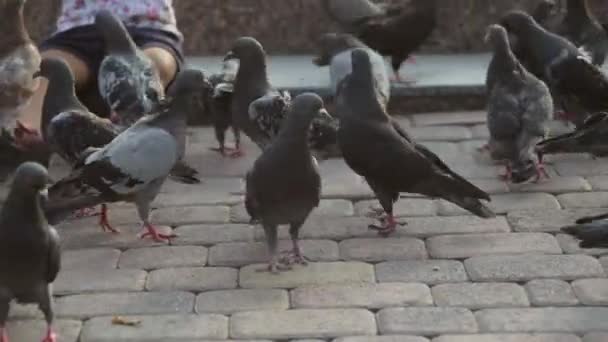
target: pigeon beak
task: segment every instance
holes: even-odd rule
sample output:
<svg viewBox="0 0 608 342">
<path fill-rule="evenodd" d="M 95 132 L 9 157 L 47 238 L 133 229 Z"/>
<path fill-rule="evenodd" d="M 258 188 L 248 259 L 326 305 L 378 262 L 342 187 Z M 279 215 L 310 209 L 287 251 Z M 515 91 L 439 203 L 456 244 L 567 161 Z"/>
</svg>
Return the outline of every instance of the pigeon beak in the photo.
<svg viewBox="0 0 608 342">
<path fill-rule="evenodd" d="M 323 109 L 320 109 L 317 115 L 319 118 L 330 121 L 334 119 L 333 118 L 325 108 L 321 108 Z"/>
<path fill-rule="evenodd" d="M 234 53 L 233 51 L 229 51 L 224 57 L 223 61 L 226 61 L 234 59 L 238 59 L 238 57 Z"/>
</svg>

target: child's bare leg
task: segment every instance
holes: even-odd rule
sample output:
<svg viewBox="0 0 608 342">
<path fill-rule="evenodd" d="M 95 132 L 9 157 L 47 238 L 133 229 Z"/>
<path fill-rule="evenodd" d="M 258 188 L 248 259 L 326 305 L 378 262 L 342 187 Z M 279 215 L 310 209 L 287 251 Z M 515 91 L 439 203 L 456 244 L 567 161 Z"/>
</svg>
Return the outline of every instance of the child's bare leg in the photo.
<svg viewBox="0 0 608 342">
<path fill-rule="evenodd" d="M 144 53 L 149 57 L 154 64 L 159 74 L 162 84 L 166 88 L 169 83 L 173 80 L 177 72 L 178 67 L 175 59 L 173 55 L 165 49 L 160 47 L 149 47 L 143 49 Z"/>
</svg>

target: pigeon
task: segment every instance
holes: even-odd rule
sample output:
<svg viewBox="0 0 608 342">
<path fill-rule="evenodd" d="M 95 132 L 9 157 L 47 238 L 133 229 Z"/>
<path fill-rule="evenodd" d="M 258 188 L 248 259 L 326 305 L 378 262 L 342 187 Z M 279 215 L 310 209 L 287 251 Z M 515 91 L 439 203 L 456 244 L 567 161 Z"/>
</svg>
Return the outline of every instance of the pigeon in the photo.
<svg viewBox="0 0 608 342">
<path fill-rule="evenodd" d="M 275 90 L 269 82 L 266 70 L 266 55 L 262 46 L 258 41 L 251 37 L 241 37 L 236 40 L 231 49 L 226 55 L 224 60 L 239 59 L 239 66 L 235 80 L 231 106 L 233 123 L 249 137 L 263 151 L 279 133 L 281 125 L 291 104 L 291 96 L 288 92 Z M 332 149 L 336 142 L 337 123 L 333 119 L 330 123 L 326 118 L 313 119 L 309 137 L 309 144 L 317 151 L 321 149 Z M 238 148 L 230 155 L 236 157 L 244 155 L 242 149 Z"/>
<path fill-rule="evenodd" d="M 202 92 L 202 88 L 209 85 L 202 71 L 187 69 L 179 72 L 174 83 L 168 93 L 168 98 L 160 107 L 159 113 L 147 115 L 118 135 L 108 144 L 101 148 L 89 148 L 82 153 L 81 162 L 72 173 L 52 186 L 49 192 L 51 198 L 60 197 L 74 188 L 81 189 L 81 196 L 96 198 L 100 204 L 105 203 L 122 201 L 135 203 L 144 227 L 147 231 L 141 237 L 151 236 L 154 241 L 160 242 L 170 239 L 174 235 L 161 234 L 149 221 L 150 204 L 155 198 L 171 170 L 182 157 L 185 150 L 186 120 L 193 110 L 196 97 Z M 107 219 L 107 209 L 104 205 L 102 209 L 102 225 L 108 229 L 113 230 Z"/>
<path fill-rule="evenodd" d="M 17 168 L 9 194 L 0 214 L 0 341 L 8 342 L 5 325 L 8 317 L 10 302 L 14 299 L 22 303 L 36 303 L 44 315 L 47 325 L 47 331 L 42 342 L 56 342 L 56 337 L 52 327 L 54 318 L 52 291 L 51 286 L 60 271 L 61 249 L 59 236 L 56 230 L 48 224 L 43 209 L 47 193 L 48 173 L 45 167 L 35 162 L 27 162 L 22 164 Z"/>
<path fill-rule="evenodd" d="M 338 134 L 338 142 L 347 165 L 356 173 L 364 178 L 377 196 L 386 215 L 383 219 L 384 223 L 383 227 L 369 226 L 385 236 L 394 232 L 397 225 L 393 213 L 393 203 L 398 200 L 400 192 L 407 192 L 442 198 L 464 208 L 476 215 L 484 218 L 495 217 L 494 213 L 479 200 L 490 201 L 490 196 L 451 170 L 439 157 L 422 145 L 416 143 L 387 113 L 374 94 L 372 67 L 369 56 L 365 50 L 357 49 L 352 52 L 352 72 L 344 81 L 336 106 L 341 119 Z"/>
<path fill-rule="evenodd" d="M 548 29 L 549 23 L 553 13 L 556 9 L 557 5 L 555 0 L 541 0 L 534 9 L 531 13 L 534 20 L 546 29 Z"/>
<path fill-rule="evenodd" d="M 319 66 L 324 66 L 329 65 L 330 75 L 330 83 L 334 98 L 337 94 L 338 86 L 346 75 L 350 74 L 352 66 L 351 53 L 354 48 L 366 48 L 372 62 L 376 82 L 380 95 L 381 101 L 386 107 L 390 99 L 390 82 L 383 57 L 373 50 L 368 48 L 365 44 L 351 34 L 345 33 L 327 33 L 320 38 L 318 46 L 318 55 L 314 58 L 313 63 Z"/>
<path fill-rule="evenodd" d="M 31 39 L 25 26 L 23 14 L 24 0 L 5 0 L 0 3 L 0 12 L 3 18 L 0 27 L 0 127 L 9 130 L 14 130 L 14 144 L 21 150 L 28 150 L 30 145 L 42 141 L 38 132 L 34 129 L 17 120 L 18 115 L 23 107 L 28 103 L 38 84 L 32 75 L 38 70 L 41 58 L 38 50 L 35 44 Z"/>
<path fill-rule="evenodd" d="M 500 24 L 516 37 L 518 49 L 514 51 L 521 63 L 537 77 L 546 83 L 565 112 L 561 117 L 578 125 L 582 123 L 589 113 L 598 112 L 608 107 L 608 82 L 605 75 L 595 66 L 590 62 L 589 57 L 579 50 L 576 46 L 566 39 L 556 34 L 547 31 L 535 22 L 532 17 L 522 11 L 512 11 L 501 17 Z"/>
<path fill-rule="evenodd" d="M 356 24 L 374 17 L 378 17 L 386 14 L 386 10 L 377 4 L 369 0 L 323 0 L 322 3 L 325 10 L 331 19 L 335 21 L 345 29 L 350 30 L 354 28 Z"/>
<path fill-rule="evenodd" d="M 537 144 L 535 148 L 536 152 L 541 156 L 546 154 L 567 153 L 589 153 L 597 157 L 608 156 L 608 128 L 608 113 L 604 112 L 600 112 L 592 115 L 580 126 L 573 131 L 554 137 L 542 141 Z"/>
<path fill-rule="evenodd" d="M 568 39 L 578 47 L 590 54 L 592 59 L 592 63 L 597 66 L 602 66 L 608 52 L 608 38 L 607 34 L 593 15 L 589 7 L 588 0 L 567 0 L 567 12 L 560 26 L 556 29 L 556 33 Z"/>
<path fill-rule="evenodd" d="M 152 112 L 164 96 L 164 89 L 161 83 L 159 75 L 152 62 L 135 44 L 125 27 L 118 17 L 106 10 L 100 10 L 95 17 L 95 25 L 103 37 L 105 42 L 107 55 L 101 62 L 98 75 L 98 87 L 102 98 L 111 109 L 113 121 L 127 128 L 143 115 Z"/>
<path fill-rule="evenodd" d="M 575 221 L 575 225 L 572 225 L 561 228 L 561 231 L 565 233 L 573 236 L 579 240 L 579 246 L 582 248 L 604 248 L 608 247 L 608 220 L 608 214 L 602 214 L 600 215 L 581 218 Z"/>
<path fill-rule="evenodd" d="M 234 83 L 239 64 L 237 59 L 230 59 L 223 62 L 221 72 L 210 76 L 209 79 L 212 88 L 204 94 L 205 107 L 209 109 L 214 129 L 216 139 L 219 145 L 218 148 L 212 148 L 210 149 L 216 151 L 226 157 L 230 151 L 240 150 L 240 130 L 232 123 L 232 114 L 231 110 L 232 96 L 234 89 Z M 235 148 L 233 149 L 225 146 L 225 137 L 226 131 L 231 126 L 235 141 Z"/>
<path fill-rule="evenodd" d="M 283 224 L 289 224 L 291 237 L 293 244 L 293 258 L 295 263 L 306 263 L 298 243 L 298 232 L 313 209 L 319 205 L 321 193 L 321 180 L 316 160 L 312 155 L 307 143 L 307 136 L 313 117 L 329 115 L 323 106 L 323 102 L 319 96 L 311 93 L 304 93 L 294 98 L 293 103 L 277 137 L 255 162 L 252 168 L 246 175 L 246 189 L 245 206 L 253 221 L 260 221 L 264 229 L 269 250 L 270 258 L 268 270 L 274 273 L 282 269 L 277 253 L 277 226 Z"/>
<path fill-rule="evenodd" d="M 400 10 L 394 10 L 383 16 L 377 17 L 373 17 L 358 24 L 356 29 L 353 34 L 361 40 L 368 46 L 385 56 L 390 56 L 391 60 L 391 65 L 397 82 L 407 81 L 400 76 L 399 71 L 402 63 L 428 39 L 435 28 L 437 24 L 437 0 L 410 0 L 411 8 L 403 8 Z"/>
<path fill-rule="evenodd" d="M 501 25 L 490 25 L 485 39 L 492 44 L 494 55 L 488 71 L 488 79 L 493 80 L 489 92 L 487 121 L 490 134 L 490 141 L 488 145 L 493 159 L 506 160 L 506 173 L 505 178 L 516 183 L 521 183 L 536 175 L 536 181 L 540 180 L 542 175 L 548 176 L 542 165 L 534 157 L 534 146 L 547 135 L 547 124 L 553 112 L 553 103 L 550 91 L 544 83 L 526 70 L 517 59 L 511 51 L 506 30 Z"/>
</svg>

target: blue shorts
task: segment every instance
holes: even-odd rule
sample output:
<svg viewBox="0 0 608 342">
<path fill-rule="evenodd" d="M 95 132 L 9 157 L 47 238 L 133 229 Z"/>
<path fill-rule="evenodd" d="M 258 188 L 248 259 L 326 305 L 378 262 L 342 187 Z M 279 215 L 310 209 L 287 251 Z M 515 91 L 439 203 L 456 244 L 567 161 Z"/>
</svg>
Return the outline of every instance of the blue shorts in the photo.
<svg viewBox="0 0 608 342">
<path fill-rule="evenodd" d="M 58 32 L 42 42 L 39 47 L 40 51 L 55 49 L 68 52 L 83 60 L 89 68 L 92 75 L 97 75 L 101 62 L 105 55 L 105 45 L 102 37 L 94 25 L 83 25 L 62 32 Z M 157 29 L 126 26 L 129 32 L 136 45 L 143 49 L 151 47 L 158 47 L 167 51 L 173 55 L 177 64 L 178 70 L 180 70 L 184 63 L 184 57 L 182 48 L 183 42 L 181 38 L 174 33 Z M 94 113 L 100 116 L 105 117 L 109 116 L 109 108 L 100 97 L 97 85 L 97 78 L 93 77 L 92 82 L 83 89 L 79 89 L 78 96 L 81 101 Z"/>
</svg>

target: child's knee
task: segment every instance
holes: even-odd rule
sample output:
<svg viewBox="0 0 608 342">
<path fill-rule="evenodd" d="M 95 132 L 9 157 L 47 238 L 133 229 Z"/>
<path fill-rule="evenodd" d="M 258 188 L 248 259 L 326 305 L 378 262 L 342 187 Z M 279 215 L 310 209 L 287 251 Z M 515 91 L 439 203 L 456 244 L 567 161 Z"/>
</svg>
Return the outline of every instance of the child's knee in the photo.
<svg viewBox="0 0 608 342">
<path fill-rule="evenodd" d="M 91 79 L 91 72 L 87 64 L 79 57 L 69 52 L 59 49 L 49 49 L 41 52 L 41 56 L 44 58 L 46 57 L 53 58 L 61 58 L 67 63 L 71 70 L 73 74 L 75 81 L 77 87 L 81 87 L 87 84 Z"/>
<path fill-rule="evenodd" d="M 155 65 L 161 79 L 162 84 L 166 87 L 174 78 L 177 71 L 177 63 L 173 55 L 169 52 L 162 48 L 158 47 L 150 47 L 143 50 L 146 55 L 150 58 Z"/>
</svg>

